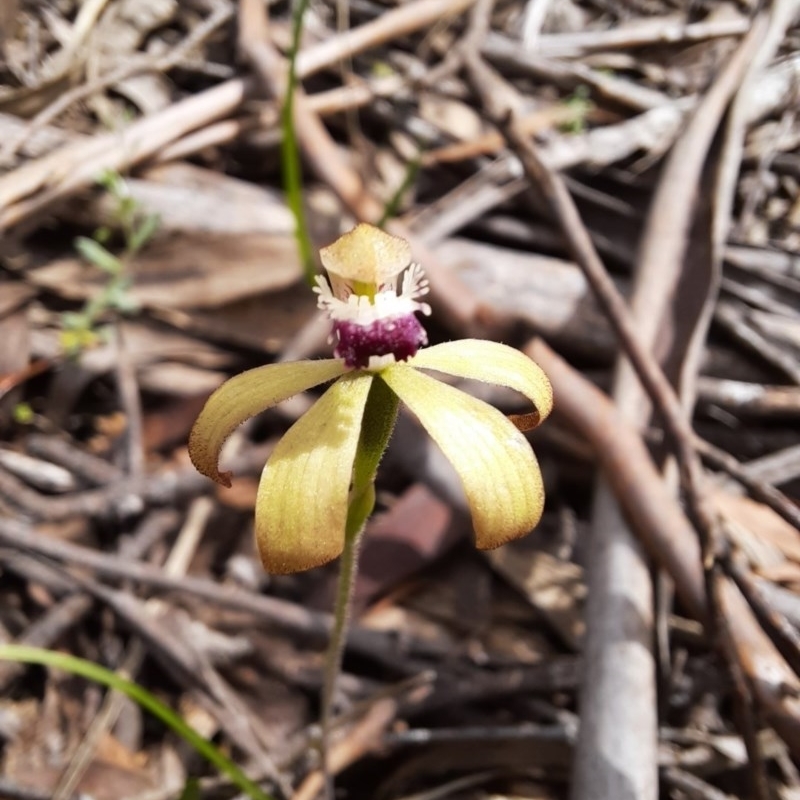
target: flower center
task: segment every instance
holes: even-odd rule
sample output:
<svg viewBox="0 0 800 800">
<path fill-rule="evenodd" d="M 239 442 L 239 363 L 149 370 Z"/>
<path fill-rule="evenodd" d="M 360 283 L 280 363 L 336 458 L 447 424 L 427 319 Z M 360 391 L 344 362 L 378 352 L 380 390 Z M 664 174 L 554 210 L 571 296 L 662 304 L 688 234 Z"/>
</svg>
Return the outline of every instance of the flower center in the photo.
<svg viewBox="0 0 800 800">
<path fill-rule="evenodd" d="M 317 276 L 314 290 L 318 295 L 318 305 L 332 320 L 332 339 L 336 342 L 335 355 L 344 359 L 348 367 L 378 369 L 386 365 L 387 361 L 404 361 L 416 354 L 419 348 L 427 344 L 427 334 L 415 314 L 419 312 L 427 315 L 431 313 L 430 306 L 417 300 L 428 291 L 427 281 L 419 265 L 412 264 L 402 276 L 400 293 L 392 286 L 360 285 L 356 282 L 337 285 L 339 297 L 335 294 L 330 282 L 323 276 Z"/>
</svg>

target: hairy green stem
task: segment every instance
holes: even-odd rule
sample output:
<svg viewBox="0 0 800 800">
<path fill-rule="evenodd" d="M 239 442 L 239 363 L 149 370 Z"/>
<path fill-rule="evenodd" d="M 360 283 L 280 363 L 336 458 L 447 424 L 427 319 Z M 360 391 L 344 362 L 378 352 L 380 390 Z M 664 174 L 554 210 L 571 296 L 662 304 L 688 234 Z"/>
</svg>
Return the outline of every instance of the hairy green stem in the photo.
<svg viewBox="0 0 800 800">
<path fill-rule="evenodd" d="M 344 651 L 351 614 L 352 595 L 356 577 L 361 539 L 368 518 L 374 504 L 374 487 L 371 483 L 351 504 L 344 547 L 341 557 L 334 612 L 334 622 L 326 654 L 321 700 L 320 727 L 320 749 L 321 763 L 328 800 L 334 800 L 333 778 L 329 762 L 329 734 L 338 679 L 341 672 Z"/>
<path fill-rule="evenodd" d="M 398 413 L 399 399 L 377 375 L 372 383 L 365 407 L 359 441 L 354 461 L 352 486 L 345 532 L 345 542 L 340 562 L 340 568 L 334 612 L 334 622 L 326 655 L 321 702 L 320 725 L 320 752 L 327 799 L 334 800 L 334 789 L 328 756 L 330 726 L 335 698 L 336 685 L 340 674 L 351 613 L 352 595 L 357 569 L 361 538 L 367 522 L 375 507 L 375 480 L 379 463 L 388 444 Z"/>
</svg>

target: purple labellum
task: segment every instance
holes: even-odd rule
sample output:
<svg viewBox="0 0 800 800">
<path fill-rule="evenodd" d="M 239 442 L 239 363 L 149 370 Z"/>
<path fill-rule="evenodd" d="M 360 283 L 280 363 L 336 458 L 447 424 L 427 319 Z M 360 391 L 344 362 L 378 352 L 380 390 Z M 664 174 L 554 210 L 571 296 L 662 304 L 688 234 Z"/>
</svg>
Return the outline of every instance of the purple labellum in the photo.
<svg viewBox="0 0 800 800">
<path fill-rule="evenodd" d="M 376 320 L 368 324 L 360 324 L 351 320 L 338 320 L 333 322 L 333 329 L 339 339 L 334 354 L 343 359 L 350 368 L 368 368 L 371 356 L 393 355 L 397 361 L 404 361 L 415 355 L 419 348 L 427 343 L 427 334 L 415 316 L 413 314 Z"/>
</svg>

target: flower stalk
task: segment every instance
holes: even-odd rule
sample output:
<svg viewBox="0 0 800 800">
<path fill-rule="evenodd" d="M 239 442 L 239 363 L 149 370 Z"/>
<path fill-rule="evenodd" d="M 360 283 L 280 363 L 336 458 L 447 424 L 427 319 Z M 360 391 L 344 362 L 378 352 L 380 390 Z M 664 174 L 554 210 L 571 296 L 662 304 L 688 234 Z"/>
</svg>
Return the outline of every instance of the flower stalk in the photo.
<svg viewBox="0 0 800 800">
<path fill-rule="evenodd" d="M 333 615 L 334 620 L 325 657 L 321 698 L 320 721 L 320 762 L 325 784 L 326 797 L 334 798 L 334 790 L 331 766 L 329 757 L 331 725 L 335 703 L 337 686 L 341 670 L 346 640 L 351 618 L 352 598 L 357 570 L 361 541 L 366 523 L 360 528 L 346 533 L 344 547 L 340 561 Z"/>
</svg>

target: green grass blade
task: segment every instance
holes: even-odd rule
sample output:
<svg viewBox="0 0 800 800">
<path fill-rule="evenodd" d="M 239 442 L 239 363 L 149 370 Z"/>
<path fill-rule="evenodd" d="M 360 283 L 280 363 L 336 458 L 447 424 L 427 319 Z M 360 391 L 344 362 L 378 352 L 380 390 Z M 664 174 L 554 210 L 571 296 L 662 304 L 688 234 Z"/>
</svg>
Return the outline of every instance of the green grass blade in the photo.
<svg viewBox="0 0 800 800">
<path fill-rule="evenodd" d="M 292 39 L 290 51 L 286 92 L 281 113 L 282 142 L 281 149 L 281 156 L 284 188 L 289 206 L 294 216 L 296 225 L 295 234 L 306 280 L 309 285 L 313 285 L 316 271 L 316 266 L 303 205 L 302 168 L 299 149 L 295 133 L 293 112 L 295 91 L 297 86 L 296 61 L 300 45 L 304 15 L 308 4 L 308 0 L 299 0 L 293 19 Z"/>
<path fill-rule="evenodd" d="M 397 215 L 403 196 L 415 181 L 421 165 L 421 153 L 408 163 L 405 175 L 403 181 L 386 204 L 382 215 L 376 226 L 383 228 L 388 221 Z"/>
<path fill-rule="evenodd" d="M 5 660 L 53 667 L 87 679 L 123 693 L 157 718 L 165 725 L 182 738 L 235 785 L 253 800 L 275 800 L 244 774 L 241 769 L 210 742 L 198 733 L 177 714 L 141 686 L 113 672 L 90 661 L 56 651 L 20 645 L 0 645 L 0 660 Z"/>
</svg>

